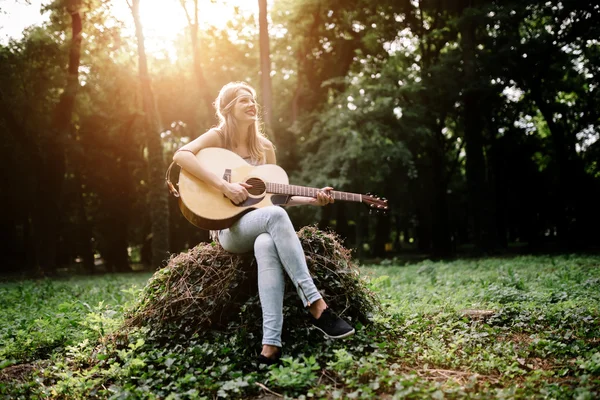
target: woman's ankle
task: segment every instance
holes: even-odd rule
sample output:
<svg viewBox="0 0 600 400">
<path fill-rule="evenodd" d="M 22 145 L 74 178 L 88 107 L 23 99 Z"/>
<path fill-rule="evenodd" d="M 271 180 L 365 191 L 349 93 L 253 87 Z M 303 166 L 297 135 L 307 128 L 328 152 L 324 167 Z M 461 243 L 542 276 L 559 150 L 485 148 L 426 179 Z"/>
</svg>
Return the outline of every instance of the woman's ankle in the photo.
<svg viewBox="0 0 600 400">
<path fill-rule="evenodd" d="M 309 311 L 314 318 L 317 319 L 319 318 L 324 310 L 327 309 L 327 305 L 323 299 L 321 298 L 312 303 L 309 307 Z"/>
<path fill-rule="evenodd" d="M 268 358 L 274 358 L 281 352 L 281 348 L 273 345 L 264 344 L 262 348 L 261 355 L 262 355 Z"/>
</svg>

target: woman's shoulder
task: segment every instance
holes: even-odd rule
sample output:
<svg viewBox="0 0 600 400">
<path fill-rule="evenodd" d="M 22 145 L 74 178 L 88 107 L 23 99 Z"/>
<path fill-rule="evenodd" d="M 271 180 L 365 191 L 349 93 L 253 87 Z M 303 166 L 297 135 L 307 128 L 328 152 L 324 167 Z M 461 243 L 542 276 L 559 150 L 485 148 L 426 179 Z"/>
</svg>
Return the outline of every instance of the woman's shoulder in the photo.
<svg viewBox="0 0 600 400">
<path fill-rule="evenodd" d="M 202 149 L 210 147 L 223 147 L 222 142 L 223 142 L 221 136 L 216 129 L 212 128 L 197 137 L 191 142 L 182 147 L 196 153 Z"/>
<path fill-rule="evenodd" d="M 260 136 L 260 140 L 263 148 L 264 153 L 263 157 L 264 163 L 269 164 L 276 164 L 275 146 L 273 144 L 270 140 L 265 137 Z"/>
<path fill-rule="evenodd" d="M 205 137 L 207 141 L 209 141 L 213 147 L 222 147 L 223 145 L 223 133 L 221 129 L 217 127 L 213 127 L 201 135 Z"/>
<path fill-rule="evenodd" d="M 259 139 L 262 145 L 265 150 L 274 150 L 274 146 L 272 142 L 267 138 L 263 136 L 259 136 Z"/>
<path fill-rule="evenodd" d="M 212 127 L 204 133 L 205 135 L 207 134 L 221 136 L 223 135 L 223 131 L 218 127 Z"/>
</svg>

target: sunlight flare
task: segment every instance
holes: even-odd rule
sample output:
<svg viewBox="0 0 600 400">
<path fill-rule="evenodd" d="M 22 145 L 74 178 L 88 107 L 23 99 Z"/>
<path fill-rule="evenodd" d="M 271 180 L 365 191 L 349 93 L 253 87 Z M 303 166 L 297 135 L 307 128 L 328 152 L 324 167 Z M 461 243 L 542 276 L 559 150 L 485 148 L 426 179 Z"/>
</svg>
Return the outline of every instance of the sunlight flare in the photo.
<svg viewBox="0 0 600 400">
<path fill-rule="evenodd" d="M 170 59 L 176 59 L 176 54 L 173 44 L 180 35 L 184 34 L 188 23 L 188 18 L 194 21 L 194 0 L 183 0 L 187 10 L 187 17 L 181 1 L 177 0 L 158 1 L 154 0 L 141 0 L 140 7 L 140 15 L 146 41 L 147 51 L 156 56 L 167 54 Z M 249 15 L 257 12 L 258 7 L 256 2 L 245 0 L 230 0 L 224 1 L 198 0 L 198 17 L 200 30 L 212 27 L 219 29 L 225 29 L 228 22 L 234 18 L 239 13 Z M 113 13 L 116 18 L 125 22 L 133 32 L 134 28 L 133 20 L 126 0 L 116 0 L 113 4 Z"/>
</svg>

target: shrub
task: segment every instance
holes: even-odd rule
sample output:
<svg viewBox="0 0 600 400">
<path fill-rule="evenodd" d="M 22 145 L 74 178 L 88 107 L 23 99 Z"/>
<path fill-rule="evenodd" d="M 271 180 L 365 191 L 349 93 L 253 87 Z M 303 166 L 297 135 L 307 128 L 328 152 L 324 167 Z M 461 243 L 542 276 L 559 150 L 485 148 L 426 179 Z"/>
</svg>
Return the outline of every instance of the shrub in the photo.
<svg viewBox="0 0 600 400">
<path fill-rule="evenodd" d="M 176 332 L 188 338 L 193 334 L 202 335 L 211 330 L 245 334 L 247 338 L 260 338 L 262 334 L 262 316 L 257 290 L 257 267 L 253 254 L 237 255 L 228 253 L 215 243 L 209 244 L 203 243 L 184 253 L 172 257 L 167 266 L 155 273 L 143 290 L 137 303 L 127 315 L 126 327 L 141 326 L 150 328 L 155 335 L 173 338 Z M 340 315 L 353 322 L 369 323 L 369 316 L 380 308 L 379 301 L 361 277 L 348 249 L 344 248 L 335 234 L 321 231 L 314 227 L 305 227 L 298 232 L 305 254 L 310 273 L 327 303 Z M 291 335 L 302 335 L 303 328 L 308 326 L 307 314 L 292 284 L 288 279 L 284 299 L 284 327 L 283 340 L 303 340 Z"/>
</svg>

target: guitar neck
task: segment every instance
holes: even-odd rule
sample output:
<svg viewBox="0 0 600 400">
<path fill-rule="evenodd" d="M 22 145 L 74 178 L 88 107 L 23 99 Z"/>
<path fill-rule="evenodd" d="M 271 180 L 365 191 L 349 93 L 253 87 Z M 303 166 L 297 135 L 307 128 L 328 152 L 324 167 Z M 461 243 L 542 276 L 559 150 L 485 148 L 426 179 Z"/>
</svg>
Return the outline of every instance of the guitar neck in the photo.
<svg viewBox="0 0 600 400">
<path fill-rule="evenodd" d="M 311 197 L 316 198 L 318 193 L 322 189 L 308 187 L 266 182 L 266 188 L 267 192 L 275 194 L 281 194 L 295 196 Z M 362 195 L 354 193 L 335 191 L 330 192 L 334 200 L 350 201 L 357 202 L 362 202 Z"/>
</svg>

